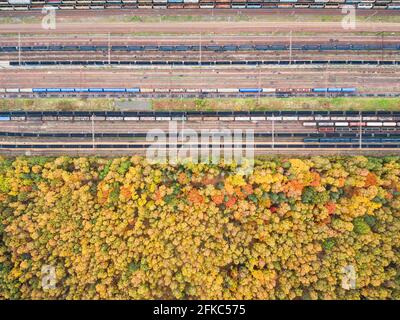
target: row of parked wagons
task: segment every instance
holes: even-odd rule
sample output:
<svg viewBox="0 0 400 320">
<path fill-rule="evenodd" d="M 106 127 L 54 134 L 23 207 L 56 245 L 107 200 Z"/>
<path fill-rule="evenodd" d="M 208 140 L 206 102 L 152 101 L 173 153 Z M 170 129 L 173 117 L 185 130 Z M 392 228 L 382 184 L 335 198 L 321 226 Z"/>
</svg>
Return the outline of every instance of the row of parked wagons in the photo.
<svg viewBox="0 0 400 320">
<path fill-rule="evenodd" d="M 347 93 L 349 94 L 356 93 L 357 89 L 352 87 L 346 88 L 333 88 L 207 88 L 199 89 L 193 88 L 194 89 L 183 88 L 6 88 L 0 89 L 0 93 L 79 93 L 77 94 L 84 93 L 254 93 L 305 93 L 309 92 L 314 93 Z"/>
</svg>

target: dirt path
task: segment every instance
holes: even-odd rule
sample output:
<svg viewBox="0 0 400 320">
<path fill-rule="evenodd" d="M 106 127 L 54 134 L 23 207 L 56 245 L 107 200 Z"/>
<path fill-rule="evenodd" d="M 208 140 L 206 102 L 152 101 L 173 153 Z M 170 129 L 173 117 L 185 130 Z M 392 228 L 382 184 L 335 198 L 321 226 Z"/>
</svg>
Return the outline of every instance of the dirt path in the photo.
<svg viewBox="0 0 400 320">
<path fill-rule="evenodd" d="M 0 34 L 19 33 L 35 34 L 78 33 L 106 33 L 110 32 L 124 34 L 128 33 L 149 32 L 178 33 L 223 33 L 223 34 L 236 33 L 286 32 L 290 31 L 303 32 L 341 32 L 345 33 L 360 32 L 400 32 L 400 23 L 394 23 L 361 22 L 357 23 L 355 31 L 351 29 L 347 30 L 343 29 L 340 22 L 250 22 L 241 21 L 237 22 L 205 22 L 183 22 L 139 23 L 135 22 L 129 23 L 102 23 L 101 25 L 94 23 L 58 23 L 55 30 L 44 30 L 40 23 L 26 24 L 0 24 Z"/>
</svg>

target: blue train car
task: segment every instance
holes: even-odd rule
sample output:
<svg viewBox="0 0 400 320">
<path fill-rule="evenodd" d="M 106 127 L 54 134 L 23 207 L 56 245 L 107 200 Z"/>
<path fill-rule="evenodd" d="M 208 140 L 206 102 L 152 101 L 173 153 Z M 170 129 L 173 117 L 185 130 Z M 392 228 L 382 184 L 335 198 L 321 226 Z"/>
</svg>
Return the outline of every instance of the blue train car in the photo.
<svg viewBox="0 0 400 320">
<path fill-rule="evenodd" d="M 125 51 L 127 50 L 127 46 L 111 46 L 111 50 L 114 51 Z"/>
<path fill-rule="evenodd" d="M 9 121 L 10 119 L 10 117 L 8 116 L 0 116 L 0 121 Z"/>
<path fill-rule="evenodd" d="M 78 48 L 82 51 L 94 51 L 96 50 L 95 46 L 81 46 Z"/>
<path fill-rule="evenodd" d="M 141 51 L 143 50 L 143 46 L 137 46 L 131 45 L 133 46 L 127 46 L 127 50 L 130 51 Z"/>
<path fill-rule="evenodd" d="M 175 48 L 176 51 L 189 51 L 191 50 L 191 46 L 183 45 L 177 45 Z"/>
<path fill-rule="evenodd" d="M 261 4 L 247 4 L 247 8 L 250 9 L 260 9 L 262 7 Z"/>
<path fill-rule="evenodd" d="M 60 88 L 60 92 L 74 92 L 74 88 Z"/>
<path fill-rule="evenodd" d="M 238 48 L 238 50 L 243 51 L 249 51 L 253 50 L 253 46 L 249 45 L 239 45 Z"/>
<path fill-rule="evenodd" d="M 103 92 L 103 88 L 89 88 L 89 92 Z"/>
<path fill-rule="evenodd" d="M 327 88 L 314 88 L 313 87 L 312 92 L 322 93 L 320 92 L 327 92 Z"/>
<path fill-rule="evenodd" d="M 255 45 L 255 50 L 268 50 L 271 48 L 267 45 Z"/>
<path fill-rule="evenodd" d="M 160 51 L 175 51 L 175 47 L 173 46 L 161 46 L 159 47 Z"/>
<path fill-rule="evenodd" d="M 77 92 L 85 92 L 83 93 L 88 92 L 89 92 L 89 89 L 87 88 L 74 88 L 74 91 Z"/>
<path fill-rule="evenodd" d="M 127 87 L 126 92 L 136 93 L 139 93 L 140 92 L 140 88 L 128 88 Z"/>
<path fill-rule="evenodd" d="M 356 92 L 356 88 L 341 88 L 342 93 L 343 92 L 352 93 Z"/>
<path fill-rule="evenodd" d="M 239 88 L 239 92 L 244 93 L 256 93 L 261 92 L 264 90 L 261 88 Z"/>
<path fill-rule="evenodd" d="M 351 139 L 349 138 L 321 138 L 320 137 L 319 142 L 324 143 L 346 143 L 351 142 Z"/>
<path fill-rule="evenodd" d="M 34 88 L 33 87 L 32 92 L 45 93 L 46 92 L 46 88 Z"/>
<path fill-rule="evenodd" d="M 341 88 L 327 88 L 327 91 L 330 92 L 336 92 L 334 93 L 338 92 L 341 92 Z"/>
<path fill-rule="evenodd" d="M 104 90 L 103 88 L 104 92 L 126 92 L 126 88 L 104 88 Z"/>
<path fill-rule="evenodd" d="M 47 87 L 46 92 L 59 92 L 62 90 L 59 88 L 48 88 Z"/>
</svg>

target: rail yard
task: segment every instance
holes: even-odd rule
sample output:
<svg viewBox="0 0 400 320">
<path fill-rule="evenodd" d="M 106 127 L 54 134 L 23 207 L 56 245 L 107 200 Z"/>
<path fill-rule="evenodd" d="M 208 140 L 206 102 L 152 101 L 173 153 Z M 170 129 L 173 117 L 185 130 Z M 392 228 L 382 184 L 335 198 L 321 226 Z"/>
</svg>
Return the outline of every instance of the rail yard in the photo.
<svg viewBox="0 0 400 320">
<path fill-rule="evenodd" d="M 221 315 L 253 319 L 255 305 L 246 300 L 384 300 L 400 300 L 400 0 L 0 0 L 0 300 L 109 300 L 138 299 L 151 319 Z M 287 311 L 279 304 L 280 315 Z"/>
<path fill-rule="evenodd" d="M 287 97 L 396 97 L 400 95 L 400 24 L 390 21 L 368 22 L 369 16 L 396 17 L 396 1 L 377 2 L 324 2 L 319 4 L 310 1 L 294 2 L 229 2 L 175 1 L 155 2 L 127 1 L 98 3 L 77 1 L 29 1 L 27 5 L 2 2 L 0 8 L 5 19 L 18 17 L 35 19 L 41 16 L 38 10 L 45 5 L 55 6 L 61 19 L 54 30 L 47 30 L 29 20 L 23 23 L 0 22 L 0 96 L 5 99 L 66 98 L 125 98 L 134 99 L 185 98 L 251 98 L 274 97 L 280 99 Z M 397 153 L 400 147 L 400 114 L 392 111 L 361 112 L 351 111 L 291 111 L 207 112 L 203 111 L 165 112 L 144 110 L 114 112 L 98 110 L 92 113 L 60 111 L 46 112 L 9 110 L 0 114 L 0 152 L 8 154 L 58 154 L 74 152 L 87 154 L 106 153 L 110 150 L 120 153 L 143 153 L 149 146 L 148 133 L 154 130 L 169 130 L 169 122 L 176 122 L 175 134 L 182 140 L 176 145 L 166 144 L 166 148 L 187 148 L 196 144 L 185 140 L 187 132 L 206 130 L 221 132 L 247 129 L 254 131 L 254 148 L 257 155 L 277 152 L 299 152 L 303 154 L 348 153 Z M 301 15 L 326 14 L 338 16 L 343 5 L 353 4 L 362 18 L 354 30 L 347 30 L 337 21 L 319 22 L 301 19 Z M 156 7 L 169 9 L 164 11 L 167 16 L 177 13 L 202 17 L 211 11 L 215 21 L 172 21 L 125 22 L 129 14 L 148 16 L 160 14 Z M 243 9 L 248 18 L 278 14 L 299 16 L 299 19 L 284 21 L 230 21 L 230 16 L 243 14 L 237 9 Z M 105 20 L 100 23 L 81 20 L 86 16 L 93 18 L 95 9 L 100 19 L 112 15 L 114 20 Z M 230 143 L 222 141 L 209 143 L 229 148 L 243 147 Z M 290 13 L 284 10 L 283 6 L 294 10 Z M 117 22 L 120 15 L 124 22 Z"/>
</svg>

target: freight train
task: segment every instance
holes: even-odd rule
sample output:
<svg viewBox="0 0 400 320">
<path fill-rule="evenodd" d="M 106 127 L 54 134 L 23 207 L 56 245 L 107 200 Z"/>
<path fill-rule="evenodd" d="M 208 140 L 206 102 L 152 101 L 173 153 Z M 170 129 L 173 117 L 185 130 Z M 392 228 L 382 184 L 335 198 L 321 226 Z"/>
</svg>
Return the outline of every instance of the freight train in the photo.
<svg viewBox="0 0 400 320">
<path fill-rule="evenodd" d="M 285 51 L 290 49 L 290 45 L 286 44 L 251 44 L 243 45 L 227 44 L 225 45 L 139 45 L 111 45 L 109 48 L 105 45 L 48 45 L 26 46 L 0 46 L 0 52 L 9 53 L 14 53 L 19 51 L 24 52 L 49 51 L 64 51 L 71 52 L 76 51 L 87 52 L 108 51 L 108 49 L 117 52 L 126 51 L 130 52 L 141 51 L 183 52 L 188 51 L 211 51 L 215 52 L 240 51 Z M 312 51 L 347 50 L 361 51 L 394 50 L 400 50 L 400 44 L 392 43 L 387 43 L 383 44 L 292 44 L 291 50 Z"/>
<path fill-rule="evenodd" d="M 267 94 L 286 95 L 303 93 L 316 94 L 326 94 L 324 93 L 347 95 L 353 95 L 357 93 L 357 89 L 352 87 L 348 88 L 343 88 L 339 87 L 335 88 L 201 88 L 144 88 L 135 87 L 131 88 L 0 88 L 0 93 L 45 94 L 154 94 L 158 94 L 207 94 L 211 93 L 215 94 L 219 93 L 224 94 Z"/>
<path fill-rule="evenodd" d="M 52 6 L 58 9 L 73 10 L 73 9 L 84 10 L 117 9 L 241 9 L 295 9 L 297 8 L 302 9 L 306 8 L 315 9 L 340 9 L 345 6 L 352 5 L 358 9 L 381 9 L 396 10 L 400 9 L 400 0 L 0 0 L 0 11 L 29 10 L 41 10 L 45 6 Z"/>
</svg>

